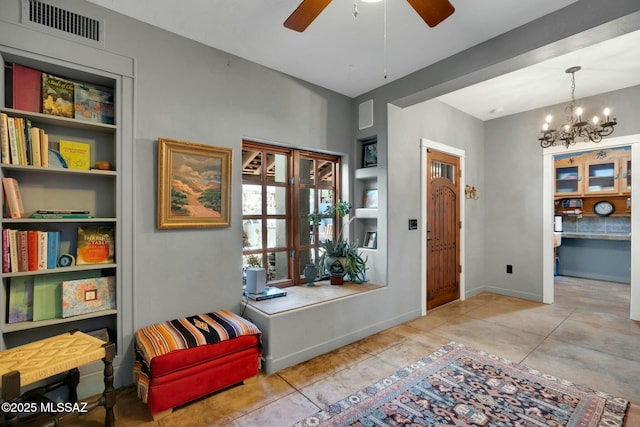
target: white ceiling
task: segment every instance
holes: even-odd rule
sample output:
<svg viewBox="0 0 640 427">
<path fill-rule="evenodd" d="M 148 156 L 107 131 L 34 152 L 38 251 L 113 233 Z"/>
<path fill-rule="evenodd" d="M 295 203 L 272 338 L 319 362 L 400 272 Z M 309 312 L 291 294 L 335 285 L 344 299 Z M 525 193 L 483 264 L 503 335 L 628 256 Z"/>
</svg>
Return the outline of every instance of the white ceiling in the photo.
<svg viewBox="0 0 640 427">
<path fill-rule="evenodd" d="M 268 67 L 351 97 L 355 97 L 568 5 L 578 0 L 450 0 L 456 9 L 455 13 L 435 28 L 428 27 L 406 1 L 392 1 L 372 4 L 357 0 L 358 16 L 353 16 L 354 0 L 334 0 L 302 34 L 288 29 L 281 25 L 302 0 L 192 0 L 185 2 L 170 0 L 87 0 L 93 3 Z M 490 119 L 568 100 L 570 93 L 570 76 L 563 71 L 572 65 L 581 65 L 584 69 L 576 74 L 577 98 L 640 84 L 640 32 L 520 70 L 438 98 L 482 120 Z M 385 6 L 386 10 L 386 50 L 384 39 Z"/>
</svg>

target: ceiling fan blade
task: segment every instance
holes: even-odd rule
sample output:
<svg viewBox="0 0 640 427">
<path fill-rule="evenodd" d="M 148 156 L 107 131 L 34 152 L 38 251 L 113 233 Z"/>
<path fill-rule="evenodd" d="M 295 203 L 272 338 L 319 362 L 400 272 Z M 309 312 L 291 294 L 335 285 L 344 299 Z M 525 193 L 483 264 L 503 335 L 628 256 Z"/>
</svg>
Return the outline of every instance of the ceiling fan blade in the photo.
<svg viewBox="0 0 640 427">
<path fill-rule="evenodd" d="M 430 27 L 434 27 L 451 15 L 452 15 L 455 9 L 451 3 L 447 0 L 407 0 L 408 2 Z"/>
<path fill-rule="evenodd" d="M 332 0 L 303 0 L 301 4 L 296 9 L 287 19 L 284 23 L 284 26 L 295 31 L 302 32 L 310 25 L 331 1 Z"/>
</svg>

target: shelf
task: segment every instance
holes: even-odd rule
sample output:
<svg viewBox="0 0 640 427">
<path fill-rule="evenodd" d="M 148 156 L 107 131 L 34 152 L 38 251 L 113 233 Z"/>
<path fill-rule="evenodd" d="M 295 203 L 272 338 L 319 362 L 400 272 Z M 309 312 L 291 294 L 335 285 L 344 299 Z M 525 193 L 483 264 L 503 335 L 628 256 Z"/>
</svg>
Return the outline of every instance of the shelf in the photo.
<svg viewBox="0 0 640 427">
<path fill-rule="evenodd" d="M 357 169 L 355 171 L 355 178 L 358 179 L 373 179 L 378 177 L 378 168 L 376 167 L 371 167 L 367 168 L 363 168 Z"/>
<path fill-rule="evenodd" d="M 367 219 L 372 219 L 370 218 L 376 219 L 378 216 L 378 209 L 376 208 L 358 208 L 355 210 L 355 214 L 356 218 Z"/>
<path fill-rule="evenodd" d="M 117 175 L 116 171 L 110 170 L 100 170 L 96 169 L 86 170 L 71 169 L 65 168 L 53 168 L 34 166 L 2 164 L 2 170 L 11 170 L 20 172 L 37 173 L 67 174 L 105 176 L 111 176 L 115 177 Z"/>
<path fill-rule="evenodd" d="M 116 263 L 106 263 L 100 264 L 77 265 L 69 267 L 61 267 L 53 269 L 37 270 L 9 273 L 3 273 L 2 276 L 4 278 L 19 277 L 23 276 L 40 275 L 45 275 L 59 273 L 78 271 L 86 271 L 102 269 L 114 268 L 118 267 Z"/>
<path fill-rule="evenodd" d="M 105 133 L 115 134 L 117 127 L 114 125 L 90 122 L 69 118 L 44 114 L 9 108 L 4 108 L 0 110 L 10 116 L 17 116 L 30 119 L 35 122 L 49 125 L 60 126 L 70 128 L 87 130 Z"/>
<path fill-rule="evenodd" d="M 13 218 L 3 218 L 2 221 L 3 224 L 35 223 L 103 223 L 113 223 L 117 222 L 117 218 L 111 217 L 100 217 L 96 218 L 48 218 L 44 219 L 28 218 L 21 218 L 17 219 Z"/>
<path fill-rule="evenodd" d="M 34 321 L 29 321 L 7 324 L 5 324 L 2 330 L 3 333 L 8 333 L 49 326 L 67 323 L 82 320 L 100 317 L 115 315 L 118 313 L 116 309 L 109 309 L 66 318 L 56 318 L 33 322 Z"/>
</svg>

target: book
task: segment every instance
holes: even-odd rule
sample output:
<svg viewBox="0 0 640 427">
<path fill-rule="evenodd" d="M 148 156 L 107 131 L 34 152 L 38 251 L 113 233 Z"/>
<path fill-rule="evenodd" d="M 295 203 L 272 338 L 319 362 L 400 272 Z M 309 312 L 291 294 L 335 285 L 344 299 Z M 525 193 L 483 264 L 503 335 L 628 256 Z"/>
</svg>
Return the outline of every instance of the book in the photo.
<svg viewBox="0 0 640 427">
<path fill-rule="evenodd" d="M 42 74 L 40 71 L 13 63 L 12 67 L 13 85 L 12 83 L 13 101 L 13 108 L 16 109 L 34 112 L 41 112 L 42 98 L 41 92 L 42 88 Z"/>
<path fill-rule="evenodd" d="M 23 135 L 24 129 L 24 119 L 18 117 L 14 118 L 15 126 L 15 130 L 18 149 L 19 165 L 26 165 L 26 149 L 24 143 Z"/>
<path fill-rule="evenodd" d="M 1 164 L 10 164 L 11 160 L 9 140 L 8 119 L 8 115 L 5 113 L 0 113 L 0 132 L 1 154 Z"/>
<path fill-rule="evenodd" d="M 33 165 L 33 157 L 31 137 L 31 121 L 28 119 L 22 119 L 22 134 L 23 142 L 25 153 L 25 165 Z"/>
<path fill-rule="evenodd" d="M 16 129 L 16 120 L 12 117 L 8 117 L 8 121 L 7 125 L 8 131 L 11 164 L 16 165 L 20 165 L 20 148 L 18 139 L 18 135 Z"/>
<path fill-rule="evenodd" d="M 57 267 L 57 262 L 59 255 L 60 235 L 60 231 L 48 231 L 47 242 L 47 269 L 52 269 Z"/>
<path fill-rule="evenodd" d="M 76 82 L 75 87 L 75 119 L 84 120 L 98 123 L 113 124 L 114 122 L 113 97 L 113 93 L 111 89 L 105 87 L 84 83 L 80 83 Z"/>
<path fill-rule="evenodd" d="M 17 231 L 18 230 L 10 229 L 8 231 L 9 243 L 10 265 L 10 270 L 12 273 L 19 272 L 18 254 Z"/>
<path fill-rule="evenodd" d="M 27 251 L 28 267 L 28 271 L 38 271 L 38 251 L 39 247 L 38 236 L 38 232 L 34 230 L 27 230 Z"/>
<path fill-rule="evenodd" d="M 9 213 L 11 218 L 22 218 L 25 216 L 23 203 L 18 183 L 16 179 L 8 177 L 2 179 L 6 203 L 8 207 Z"/>
<path fill-rule="evenodd" d="M 59 151 L 64 159 L 69 169 L 90 170 L 90 144 L 86 143 L 63 140 L 60 140 L 59 145 Z"/>
<path fill-rule="evenodd" d="M 53 210 L 39 209 L 35 212 L 38 214 L 90 214 L 90 211 L 86 210 L 76 210 L 72 209 L 58 210 Z"/>
<path fill-rule="evenodd" d="M 41 160 L 41 164 L 44 168 L 49 166 L 48 156 L 49 148 L 49 142 L 48 135 L 44 130 L 40 129 L 40 140 L 41 148 L 40 146 Z"/>
<path fill-rule="evenodd" d="M 29 271 L 28 246 L 28 235 L 27 231 L 23 230 L 18 230 L 17 233 L 18 260 L 18 272 L 24 272 Z"/>
<path fill-rule="evenodd" d="M 114 227 L 78 227 L 77 236 L 77 244 L 76 265 L 90 264 L 113 263 L 115 258 L 114 253 Z"/>
<path fill-rule="evenodd" d="M 38 321 L 62 317 L 62 282 L 82 279 L 100 277 L 100 271 L 78 271 L 64 272 L 40 275 L 35 276 L 34 282 L 33 303 L 33 321 Z"/>
<path fill-rule="evenodd" d="M 45 114 L 74 118 L 74 82 L 68 80 L 63 78 L 44 73 L 42 75 L 42 112 Z"/>
<path fill-rule="evenodd" d="M 46 270 L 48 267 L 48 232 L 44 231 L 37 231 L 38 237 L 38 261 L 37 270 Z"/>
<path fill-rule="evenodd" d="M 30 217 L 34 219 L 90 219 L 94 218 L 94 215 L 88 214 L 45 214 L 33 213 Z"/>
<path fill-rule="evenodd" d="M 33 318 L 33 305 L 34 277 L 32 276 L 24 276 L 20 277 L 15 277 L 10 279 L 9 290 L 9 303 L 7 319 L 8 323 L 15 323 L 25 321 L 31 321 Z"/>
<path fill-rule="evenodd" d="M 6 273 L 10 272 L 10 268 L 9 237 L 9 230 L 3 227 L 2 232 L 2 273 Z"/>
<path fill-rule="evenodd" d="M 107 277 L 87 278 L 62 282 L 62 317 L 65 318 L 87 313 L 115 308 L 115 276 Z"/>
<path fill-rule="evenodd" d="M 36 127 L 31 127 L 30 132 L 31 132 L 31 136 L 30 140 L 31 146 L 32 160 L 31 164 L 34 166 L 42 166 L 41 153 L 40 129 Z"/>
</svg>

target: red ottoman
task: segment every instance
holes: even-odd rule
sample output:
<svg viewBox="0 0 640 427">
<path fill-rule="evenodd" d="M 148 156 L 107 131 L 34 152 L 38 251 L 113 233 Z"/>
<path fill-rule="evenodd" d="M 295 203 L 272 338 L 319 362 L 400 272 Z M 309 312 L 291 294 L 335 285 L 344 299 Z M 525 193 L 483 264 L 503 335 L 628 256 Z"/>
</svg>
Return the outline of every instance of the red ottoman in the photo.
<svg viewBox="0 0 640 427">
<path fill-rule="evenodd" d="M 136 332 L 134 375 L 137 385 L 139 397 L 147 404 L 152 416 L 156 417 L 161 413 L 170 411 L 175 407 L 235 384 L 258 374 L 261 351 L 261 332 L 253 323 L 229 311 L 224 310 L 217 312 L 198 315 L 157 324 L 140 329 Z"/>
</svg>

